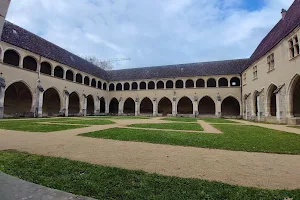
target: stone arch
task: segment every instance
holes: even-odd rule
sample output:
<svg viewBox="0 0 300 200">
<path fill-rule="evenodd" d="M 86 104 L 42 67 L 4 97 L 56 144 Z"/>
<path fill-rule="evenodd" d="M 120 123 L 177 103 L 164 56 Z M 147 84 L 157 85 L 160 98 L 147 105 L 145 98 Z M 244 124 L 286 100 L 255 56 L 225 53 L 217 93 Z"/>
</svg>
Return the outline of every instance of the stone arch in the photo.
<svg viewBox="0 0 300 200">
<path fill-rule="evenodd" d="M 148 84 L 148 89 L 151 90 L 155 89 L 155 85 L 154 81 L 150 81 Z"/>
<path fill-rule="evenodd" d="M 138 85 L 137 82 L 133 82 L 132 85 L 132 90 L 137 90 L 138 89 Z"/>
<path fill-rule="evenodd" d="M 134 114 L 135 112 L 135 108 L 136 110 L 135 105 L 135 101 L 131 98 L 127 98 L 124 103 L 123 112 L 126 114 Z"/>
<path fill-rule="evenodd" d="M 140 113 L 148 114 L 152 114 L 153 112 L 153 104 L 151 100 L 147 97 L 146 97 L 141 101 L 140 108 Z"/>
<path fill-rule="evenodd" d="M 64 74 L 64 71 L 62 67 L 58 66 L 56 66 L 54 70 L 54 76 L 59 78 L 63 78 Z"/>
<path fill-rule="evenodd" d="M 166 88 L 169 89 L 173 89 L 174 87 L 174 82 L 172 80 L 168 80 L 166 83 Z"/>
<path fill-rule="evenodd" d="M 29 86 L 23 81 L 16 81 L 8 86 L 5 91 L 4 106 L 4 115 L 11 116 L 25 116 L 32 111 L 31 110 L 33 102 L 33 97 L 32 92 Z"/>
<path fill-rule="evenodd" d="M 112 98 L 114 99 L 111 99 L 109 106 L 109 112 L 112 114 L 118 114 L 119 106 L 119 102 L 116 98 Z"/>
<path fill-rule="evenodd" d="M 100 81 L 98 81 L 97 87 L 98 89 L 102 89 L 102 82 Z"/>
<path fill-rule="evenodd" d="M 106 102 L 105 101 L 104 97 L 101 97 L 100 100 L 100 113 L 105 113 Z"/>
<path fill-rule="evenodd" d="M 122 84 L 120 83 L 119 82 L 116 86 L 116 91 L 122 91 Z"/>
<path fill-rule="evenodd" d="M 37 69 L 37 63 L 36 59 L 30 56 L 26 56 L 23 60 L 23 68 L 26 69 L 33 71 L 35 71 L 36 73 Z"/>
<path fill-rule="evenodd" d="M 89 86 L 90 84 L 90 78 L 87 76 L 85 76 L 84 79 L 84 85 L 85 85 Z"/>
<path fill-rule="evenodd" d="M 258 105 L 259 107 L 257 99 L 258 95 L 258 91 L 256 89 L 253 94 L 253 102 L 252 100 L 253 104 L 253 112 L 254 116 L 258 116 Z"/>
<path fill-rule="evenodd" d="M 223 77 L 219 79 L 218 82 L 219 87 L 228 87 L 228 79 Z"/>
<path fill-rule="evenodd" d="M 207 81 L 207 87 L 216 87 L 217 86 L 216 81 L 214 78 L 209 78 Z"/>
<path fill-rule="evenodd" d="M 162 81 L 158 81 L 157 84 L 157 89 L 164 89 L 164 82 Z"/>
<path fill-rule="evenodd" d="M 124 82 L 124 90 L 130 90 L 130 85 L 127 81 L 125 84 Z"/>
<path fill-rule="evenodd" d="M 196 82 L 196 87 L 199 88 L 204 88 L 205 86 L 205 81 L 202 79 L 198 79 Z"/>
<path fill-rule="evenodd" d="M 158 113 L 164 115 L 162 116 L 166 116 L 168 114 L 172 114 L 172 101 L 166 97 L 164 97 L 159 101 L 158 106 Z"/>
<path fill-rule="evenodd" d="M 43 115 L 50 116 L 55 116 L 59 115 L 59 114 L 61 107 L 61 98 L 59 93 L 57 89 L 52 87 L 50 88 L 48 88 L 45 92 L 44 90 L 43 97 Z"/>
<path fill-rule="evenodd" d="M 184 83 L 183 80 L 177 80 L 175 84 L 176 88 L 183 88 L 184 87 Z"/>
<path fill-rule="evenodd" d="M 93 78 L 91 81 L 91 86 L 95 88 L 97 87 L 97 84 L 95 79 Z"/>
<path fill-rule="evenodd" d="M 236 98 L 232 96 L 229 96 L 224 99 L 223 100 L 221 106 L 221 112 L 222 116 L 240 116 L 240 103 Z"/>
<path fill-rule="evenodd" d="M 81 74 L 79 73 L 77 73 L 76 76 L 76 81 L 77 83 L 81 83 L 82 84 L 83 83 L 83 79 Z"/>
<path fill-rule="evenodd" d="M 215 101 L 209 96 L 204 96 L 199 102 L 198 107 L 199 115 L 215 115 L 216 111 Z"/>
<path fill-rule="evenodd" d="M 145 90 L 146 88 L 146 83 L 144 82 L 140 82 L 140 90 Z"/>
<path fill-rule="evenodd" d="M 80 101 L 79 94 L 76 92 L 72 92 L 69 96 L 69 116 L 76 115 L 78 115 L 80 111 Z"/>
<path fill-rule="evenodd" d="M 240 78 L 236 77 L 234 77 L 230 79 L 230 86 L 234 87 L 241 86 L 241 83 Z"/>
<path fill-rule="evenodd" d="M 194 81 L 190 79 L 186 81 L 186 88 L 194 88 Z"/>
<path fill-rule="evenodd" d="M 94 115 L 94 109 L 95 111 L 94 107 L 95 109 L 94 103 L 94 99 L 92 95 L 88 95 L 86 101 L 87 99 L 87 106 L 86 110 L 87 109 L 86 111 L 87 115 Z"/>
<path fill-rule="evenodd" d="M 270 116 L 276 116 L 277 109 L 276 94 L 274 93 L 276 89 L 277 91 L 277 87 L 276 85 L 272 83 L 268 88 L 267 93 L 267 114 L 268 112 Z"/>
<path fill-rule="evenodd" d="M 292 117 L 300 117 L 300 81 L 300 75 L 296 74 L 292 79 L 289 85 L 288 92 L 288 114 L 289 112 Z"/>
<path fill-rule="evenodd" d="M 178 101 L 177 106 L 177 113 L 180 114 L 193 114 L 193 103 L 191 99 L 185 96 L 183 97 Z"/>
<path fill-rule="evenodd" d="M 43 74 L 51 75 L 52 71 L 52 65 L 49 63 L 45 61 L 41 63 L 41 67 L 40 72 Z"/>
<path fill-rule="evenodd" d="M 109 86 L 109 91 L 114 91 L 115 90 L 115 86 L 112 82 Z"/>
<path fill-rule="evenodd" d="M 9 49 L 5 51 L 4 54 L 3 62 L 10 65 L 15 66 L 19 66 L 20 64 L 20 57 L 21 57 L 19 53 L 16 51 L 12 49 Z"/>
<path fill-rule="evenodd" d="M 66 80 L 73 81 L 74 79 L 74 74 L 72 70 L 67 70 L 66 73 Z"/>
</svg>

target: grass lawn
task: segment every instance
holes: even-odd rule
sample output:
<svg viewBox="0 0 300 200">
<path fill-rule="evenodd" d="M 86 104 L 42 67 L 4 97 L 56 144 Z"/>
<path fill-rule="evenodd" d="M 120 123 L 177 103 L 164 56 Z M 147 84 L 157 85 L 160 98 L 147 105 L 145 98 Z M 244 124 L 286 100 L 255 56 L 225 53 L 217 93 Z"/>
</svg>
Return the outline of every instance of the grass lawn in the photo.
<svg viewBox="0 0 300 200">
<path fill-rule="evenodd" d="M 203 129 L 200 124 L 196 123 L 163 123 L 159 124 L 135 124 L 128 126 L 131 127 L 147 128 L 164 129 L 183 130 L 188 130 L 203 131 Z"/>
<path fill-rule="evenodd" d="M 40 122 L 48 122 L 48 120 L 6 120 L 4 121 L 0 121 L 0 129 L 13 130 L 21 131 L 38 132 L 50 132 L 64 130 L 80 128 L 84 127 L 86 126 L 74 125 L 59 125 L 43 124 L 37 123 Z M 63 122 L 63 119 L 62 121 L 59 122 Z"/>
<path fill-rule="evenodd" d="M 81 136 L 120 140 L 129 141 L 136 141 L 154 143 L 187 146 L 233 150 L 238 151 L 261 152 L 273 153 L 294 154 L 300 154 L 300 135 L 278 131 L 270 129 L 254 126 L 244 126 L 219 124 L 213 126 L 220 130 L 225 134 L 195 133 L 162 131 L 144 130 L 117 128 L 108 129 L 94 132 L 81 134 Z"/>
<path fill-rule="evenodd" d="M 74 124 L 87 125 L 101 125 L 114 124 L 114 122 L 110 120 L 104 119 L 83 119 L 69 118 L 69 119 L 61 121 L 59 120 L 52 120 L 51 122 L 51 120 L 48 122 L 57 123 Z"/>
<path fill-rule="evenodd" d="M 150 117 L 138 116 L 88 116 L 88 118 L 97 118 L 102 119 L 100 118 L 106 119 L 104 118 L 113 119 L 150 119 Z"/>
<path fill-rule="evenodd" d="M 78 195 L 87 196 L 99 199 L 166 199 L 175 200 L 191 199 L 212 200 L 282 200 L 288 197 L 295 200 L 300 197 L 300 190 L 268 190 L 235 186 L 217 182 L 211 182 L 202 180 L 171 177 L 148 173 L 141 171 L 135 171 L 117 168 L 101 166 L 61 158 L 47 157 L 13 151 L 0 151 L 0 171 L 20 178 L 25 180 Z"/>
<path fill-rule="evenodd" d="M 162 118 L 162 120 L 172 121 L 181 122 L 197 122 L 198 119 L 196 118 L 179 117 L 165 117 L 167 118 Z"/>
<path fill-rule="evenodd" d="M 199 119 L 204 121 L 208 123 L 239 123 L 237 122 L 236 122 L 229 120 L 221 118 L 199 118 Z"/>
<path fill-rule="evenodd" d="M 202 120 L 209 123 L 238 123 L 230 120 L 229 120 L 221 118 L 195 118 L 179 117 L 169 117 L 167 118 L 163 118 L 162 120 L 172 121 L 185 122 L 197 122 L 197 120 Z"/>
</svg>

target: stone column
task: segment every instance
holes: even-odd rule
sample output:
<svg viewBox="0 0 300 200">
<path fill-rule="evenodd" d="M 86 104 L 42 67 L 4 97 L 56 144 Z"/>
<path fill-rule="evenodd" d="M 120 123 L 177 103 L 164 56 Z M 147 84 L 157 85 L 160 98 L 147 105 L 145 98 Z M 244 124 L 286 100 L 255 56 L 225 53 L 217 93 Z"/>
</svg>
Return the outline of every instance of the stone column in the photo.
<svg viewBox="0 0 300 200">
<path fill-rule="evenodd" d="M 256 98 L 257 98 L 257 120 L 260 121 L 261 119 L 261 110 L 260 101 L 260 97 L 258 94 Z"/>
<path fill-rule="evenodd" d="M 64 116 L 67 117 L 68 117 L 69 109 L 69 92 L 65 90 L 64 93 L 64 110 L 63 110 L 64 112 Z"/>
<path fill-rule="evenodd" d="M 175 118 L 177 115 L 177 100 L 176 96 L 173 97 L 172 108 L 172 114 Z"/>
<path fill-rule="evenodd" d="M 276 117 L 279 122 L 281 121 L 281 109 L 280 102 L 281 104 L 280 98 L 280 94 L 278 93 L 280 92 L 276 93 Z"/>
<path fill-rule="evenodd" d="M 82 102 L 82 115 L 85 116 L 86 116 L 87 112 L 87 96 L 85 95 L 83 95 Z"/>
<path fill-rule="evenodd" d="M 42 86 L 41 87 L 41 83 L 39 79 L 37 82 L 36 92 L 35 107 L 34 113 L 35 117 L 42 117 L 42 113 L 43 101 L 43 94 L 44 90 Z"/>
<path fill-rule="evenodd" d="M 109 102 L 107 101 L 105 101 L 105 114 L 109 114 Z"/>
<path fill-rule="evenodd" d="M 138 116 L 140 113 L 140 102 L 138 96 L 135 101 L 135 116 Z"/>
<path fill-rule="evenodd" d="M 220 118 L 222 116 L 221 109 L 221 98 L 219 94 L 217 96 L 216 113 L 216 117 Z"/>
<path fill-rule="evenodd" d="M 97 95 L 94 107 L 94 113 L 95 115 L 99 115 L 100 113 L 100 97 L 98 96 Z"/>
<path fill-rule="evenodd" d="M 198 97 L 196 96 L 194 96 L 193 109 L 193 114 L 195 117 L 198 116 L 199 112 L 198 107 Z"/>
<path fill-rule="evenodd" d="M 124 112 L 124 104 L 123 99 L 121 96 L 119 100 L 118 114 L 118 115 L 122 115 Z"/>
<path fill-rule="evenodd" d="M 157 116 L 158 114 L 157 102 L 157 98 L 155 97 L 153 100 L 153 116 Z"/>
<path fill-rule="evenodd" d="M 4 116 L 4 103 L 5 93 L 5 89 L 6 85 L 5 80 L 3 77 L 0 77 L 0 118 L 2 119 Z"/>
</svg>

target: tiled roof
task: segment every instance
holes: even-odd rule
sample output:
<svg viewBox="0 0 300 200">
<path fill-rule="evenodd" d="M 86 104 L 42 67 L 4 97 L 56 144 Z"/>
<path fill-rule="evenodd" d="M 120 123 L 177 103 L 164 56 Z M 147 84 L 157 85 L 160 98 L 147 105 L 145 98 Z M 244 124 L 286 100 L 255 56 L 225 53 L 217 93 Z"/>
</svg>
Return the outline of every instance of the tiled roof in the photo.
<svg viewBox="0 0 300 200">
<path fill-rule="evenodd" d="M 107 72 L 104 70 L 79 57 L 56 45 L 18 26 L 6 21 L 4 25 L 3 31 L 2 35 L 1 40 L 5 42 L 24 49 L 50 59 L 69 66 L 79 70 L 85 72 L 103 79 L 107 79 Z"/>
<path fill-rule="evenodd" d="M 295 0 L 291 6 L 287 11 L 286 16 L 278 22 L 275 26 L 267 35 L 261 42 L 252 55 L 249 62 L 247 66 L 248 67 L 267 53 L 289 34 L 298 26 L 300 25 L 300 0 Z"/>
<path fill-rule="evenodd" d="M 219 75 L 236 74 L 240 74 L 244 68 L 248 61 L 248 59 L 241 59 L 237 60 L 231 60 L 208 62 L 196 63 L 186 64 L 172 65 L 151 67 L 137 68 L 119 70 L 115 70 L 109 71 L 109 79 L 113 81 L 130 80 L 144 79 L 157 78 L 164 78 L 183 77 L 187 77 L 211 75 Z"/>
</svg>

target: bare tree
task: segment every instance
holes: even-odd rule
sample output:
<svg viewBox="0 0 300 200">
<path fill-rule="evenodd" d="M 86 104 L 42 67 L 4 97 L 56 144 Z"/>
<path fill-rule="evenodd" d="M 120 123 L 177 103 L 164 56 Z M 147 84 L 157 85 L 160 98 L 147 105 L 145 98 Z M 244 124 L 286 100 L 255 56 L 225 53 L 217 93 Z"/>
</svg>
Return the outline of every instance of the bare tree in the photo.
<svg viewBox="0 0 300 200">
<path fill-rule="evenodd" d="M 83 56 L 83 59 L 88 60 L 86 61 L 90 62 L 96 66 L 97 66 L 105 70 L 112 70 L 114 67 L 110 61 L 102 61 L 100 60 L 94 56 Z"/>
</svg>

